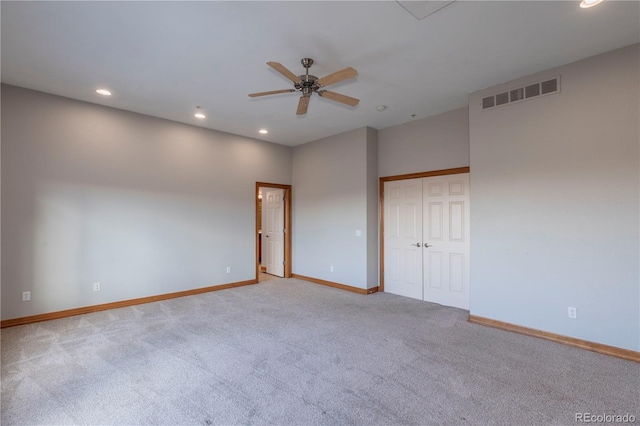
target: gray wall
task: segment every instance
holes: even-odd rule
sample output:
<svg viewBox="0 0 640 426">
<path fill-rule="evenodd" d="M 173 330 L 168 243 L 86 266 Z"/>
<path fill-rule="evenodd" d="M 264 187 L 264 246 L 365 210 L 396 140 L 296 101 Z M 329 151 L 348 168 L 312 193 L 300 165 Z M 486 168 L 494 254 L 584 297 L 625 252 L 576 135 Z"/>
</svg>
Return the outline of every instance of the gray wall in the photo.
<svg viewBox="0 0 640 426">
<path fill-rule="evenodd" d="M 367 228 L 363 230 L 363 237 L 366 238 L 367 246 L 367 288 L 379 286 L 379 240 L 378 236 L 379 232 L 379 195 L 378 172 L 378 131 L 372 128 L 366 127 L 366 150 L 367 162 L 366 166 L 367 214 Z"/>
<path fill-rule="evenodd" d="M 375 142 L 370 129 L 363 128 L 297 146 L 293 150 L 293 229 L 293 273 L 363 288 L 373 287 L 378 285 L 369 269 L 371 261 L 371 247 L 368 242 L 377 241 L 377 232 L 367 235 L 373 215 L 370 210 L 376 207 L 375 215 L 377 223 L 377 206 L 369 199 L 377 174 L 370 169 L 378 166 L 367 162 L 374 159 Z M 363 233 L 359 238 L 355 234 L 356 229 Z M 330 265 L 334 265 L 334 272 L 330 272 Z"/>
<path fill-rule="evenodd" d="M 639 206 L 640 201 L 639 116 L 639 46 L 635 45 L 475 93 L 470 96 L 471 202 L 471 314 L 633 350 L 640 350 Z M 480 112 L 482 96 L 561 75 L 561 93 Z M 568 306 L 577 307 L 577 319 L 568 319 Z"/>
<path fill-rule="evenodd" d="M 2 314 L 5 319 L 252 279 L 255 274 L 255 181 L 291 184 L 291 148 L 4 85 L 2 95 Z M 32 291 L 31 302 L 21 302 L 22 291 Z M 93 282 L 101 282 L 102 291 L 92 292 Z M 226 266 L 232 266 L 231 274 L 225 273 Z"/>
<path fill-rule="evenodd" d="M 378 171 L 380 177 L 469 166 L 469 121 L 468 108 L 465 107 L 434 116 L 383 129 L 378 132 L 379 144 L 379 164 Z"/>
</svg>

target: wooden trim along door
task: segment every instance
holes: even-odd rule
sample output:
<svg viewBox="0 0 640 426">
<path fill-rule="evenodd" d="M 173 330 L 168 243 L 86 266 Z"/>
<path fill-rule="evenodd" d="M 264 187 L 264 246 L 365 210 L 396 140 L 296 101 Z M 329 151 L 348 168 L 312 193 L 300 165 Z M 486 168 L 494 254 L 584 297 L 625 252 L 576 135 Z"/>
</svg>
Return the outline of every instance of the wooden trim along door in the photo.
<svg viewBox="0 0 640 426">
<path fill-rule="evenodd" d="M 255 211 L 256 215 L 255 230 L 255 236 L 256 240 L 255 249 L 256 280 L 259 280 L 259 270 L 260 266 L 259 261 L 258 224 L 257 216 L 259 211 L 258 193 L 261 187 L 274 188 L 279 188 L 284 189 L 285 202 L 284 209 L 284 226 L 286 231 L 284 237 L 284 258 L 285 262 L 284 269 L 284 278 L 291 278 L 292 264 L 292 186 L 290 185 L 260 182 L 256 182 L 255 191 Z"/>
<path fill-rule="evenodd" d="M 380 228 L 380 257 L 379 259 L 380 269 L 379 282 L 380 280 L 379 291 L 384 291 L 384 204 L 385 182 L 401 180 L 421 178 L 437 176 L 449 175 L 466 173 L 470 173 L 470 167 L 462 167 L 458 168 L 455 168 L 431 171 L 416 173 L 383 177 L 379 178 L 379 212 L 380 220 L 379 224 Z"/>
</svg>

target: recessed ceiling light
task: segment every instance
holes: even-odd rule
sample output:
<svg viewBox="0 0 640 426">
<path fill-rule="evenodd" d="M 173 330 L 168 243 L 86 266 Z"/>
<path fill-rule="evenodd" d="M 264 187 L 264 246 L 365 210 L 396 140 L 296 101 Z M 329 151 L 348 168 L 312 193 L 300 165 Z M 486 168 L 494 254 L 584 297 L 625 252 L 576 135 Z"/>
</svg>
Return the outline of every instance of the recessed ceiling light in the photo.
<svg viewBox="0 0 640 426">
<path fill-rule="evenodd" d="M 583 8 L 589 8 L 594 6 L 602 2 L 604 0 L 582 0 L 580 4 L 580 7 Z"/>
<path fill-rule="evenodd" d="M 108 96 L 110 96 L 112 94 L 109 90 L 103 89 L 97 89 L 96 92 L 101 95 Z"/>
<path fill-rule="evenodd" d="M 263 134 L 267 134 L 268 132 L 269 131 L 265 129 L 261 129 L 260 128 L 259 133 Z"/>
<path fill-rule="evenodd" d="M 376 111 L 381 112 L 386 110 L 387 108 L 386 106 L 382 105 L 376 107 Z"/>
<path fill-rule="evenodd" d="M 196 118 L 203 119 L 207 117 L 200 111 L 200 107 L 198 106 L 196 106 L 196 113 L 194 115 Z"/>
</svg>

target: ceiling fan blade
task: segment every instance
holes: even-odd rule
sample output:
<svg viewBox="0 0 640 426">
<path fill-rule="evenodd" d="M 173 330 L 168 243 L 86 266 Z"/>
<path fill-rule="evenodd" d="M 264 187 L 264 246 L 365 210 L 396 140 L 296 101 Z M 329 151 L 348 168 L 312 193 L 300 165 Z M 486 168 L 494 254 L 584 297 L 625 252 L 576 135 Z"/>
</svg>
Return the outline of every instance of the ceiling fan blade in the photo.
<svg viewBox="0 0 640 426">
<path fill-rule="evenodd" d="M 294 92 L 296 90 L 292 89 L 281 89 L 283 90 L 279 90 L 271 91 L 254 93 L 247 95 L 250 97 L 257 97 L 269 95 Z"/>
<path fill-rule="evenodd" d="M 302 96 L 300 99 L 297 110 L 296 114 L 299 115 L 305 115 L 307 112 L 308 107 L 310 98 L 309 96 Z"/>
<path fill-rule="evenodd" d="M 359 104 L 359 99 L 354 98 L 338 93 L 330 91 L 324 90 L 316 92 L 321 96 L 327 98 L 331 100 L 339 102 L 353 107 Z"/>
<path fill-rule="evenodd" d="M 334 73 L 328 75 L 317 80 L 317 84 L 321 86 L 326 86 L 337 83 L 344 80 L 358 76 L 358 72 L 352 67 L 348 67 Z"/>
<path fill-rule="evenodd" d="M 277 62 L 267 62 L 267 64 L 275 70 L 277 71 L 290 80 L 295 83 L 301 83 L 301 79 L 281 64 Z"/>
</svg>

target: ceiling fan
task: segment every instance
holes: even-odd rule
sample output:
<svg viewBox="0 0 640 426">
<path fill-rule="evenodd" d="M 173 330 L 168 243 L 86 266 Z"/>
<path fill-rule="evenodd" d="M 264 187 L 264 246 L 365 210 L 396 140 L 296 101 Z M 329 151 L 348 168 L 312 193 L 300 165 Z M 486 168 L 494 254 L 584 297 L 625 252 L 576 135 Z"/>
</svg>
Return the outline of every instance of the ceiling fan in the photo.
<svg viewBox="0 0 640 426">
<path fill-rule="evenodd" d="M 302 95 L 299 101 L 296 115 L 302 115 L 306 114 L 311 95 L 315 93 L 322 97 L 351 106 L 356 106 L 360 100 L 336 92 L 325 90 L 320 90 L 324 87 L 358 76 L 358 72 L 353 67 L 348 67 L 321 78 L 309 74 L 309 69 L 314 62 L 312 58 L 302 58 L 301 63 L 306 70 L 304 75 L 297 76 L 292 72 L 281 64 L 277 62 L 267 62 L 268 65 L 294 83 L 294 89 L 286 89 L 255 93 L 249 94 L 250 97 L 255 97 L 299 91 Z"/>
</svg>

